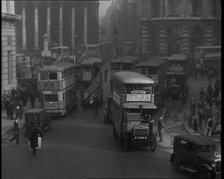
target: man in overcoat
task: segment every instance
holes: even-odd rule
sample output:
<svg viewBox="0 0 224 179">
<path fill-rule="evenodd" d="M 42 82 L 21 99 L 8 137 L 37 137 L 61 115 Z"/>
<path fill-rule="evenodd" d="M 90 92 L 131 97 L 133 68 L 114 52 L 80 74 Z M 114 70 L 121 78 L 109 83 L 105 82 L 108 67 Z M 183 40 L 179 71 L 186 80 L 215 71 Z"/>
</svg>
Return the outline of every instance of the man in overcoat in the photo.
<svg viewBox="0 0 224 179">
<path fill-rule="evenodd" d="M 19 127 L 18 123 L 19 119 L 17 117 L 16 120 L 15 119 L 13 127 L 14 137 L 10 139 L 10 143 L 14 140 L 16 139 L 16 144 L 19 144 Z"/>
<path fill-rule="evenodd" d="M 32 151 L 32 155 L 35 155 L 36 153 L 36 147 L 38 147 L 38 137 L 40 134 L 38 127 L 35 127 L 31 132 L 29 137 L 30 145 L 31 148 L 33 152 Z"/>
</svg>

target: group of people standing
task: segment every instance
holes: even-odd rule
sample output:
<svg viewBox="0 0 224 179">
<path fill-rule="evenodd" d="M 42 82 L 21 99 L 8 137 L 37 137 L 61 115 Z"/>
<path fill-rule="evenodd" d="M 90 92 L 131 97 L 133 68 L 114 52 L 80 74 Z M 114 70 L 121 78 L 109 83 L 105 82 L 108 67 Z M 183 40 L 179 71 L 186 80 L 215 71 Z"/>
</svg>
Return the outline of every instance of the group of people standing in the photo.
<svg viewBox="0 0 224 179">
<path fill-rule="evenodd" d="M 206 90 L 206 92 L 202 86 L 201 89 L 199 93 L 199 99 L 198 104 L 194 98 L 193 97 L 190 104 L 190 108 L 189 127 L 193 129 L 196 134 L 198 131 L 203 129 L 203 122 L 204 122 L 207 129 L 206 134 L 210 136 L 212 135 L 212 131 L 216 122 L 215 119 L 215 114 L 217 114 L 218 110 L 220 107 L 220 101 L 218 100 L 218 96 L 219 92 L 217 92 L 217 89 L 213 89 L 213 88 L 210 82 Z"/>
<path fill-rule="evenodd" d="M 20 87 L 22 88 L 14 88 L 10 91 L 5 90 L 3 94 L 3 109 L 5 109 L 7 114 L 8 119 L 12 119 L 17 118 L 22 119 L 23 113 L 23 107 L 27 105 L 28 100 L 29 100 L 31 104 L 31 108 L 35 108 L 35 100 L 37 96 L 40 102 L 41 98 L 40 96 L 41 96 L 35 88 L 31 87 L 30 88 L 24 87 Z"/>
</svg>

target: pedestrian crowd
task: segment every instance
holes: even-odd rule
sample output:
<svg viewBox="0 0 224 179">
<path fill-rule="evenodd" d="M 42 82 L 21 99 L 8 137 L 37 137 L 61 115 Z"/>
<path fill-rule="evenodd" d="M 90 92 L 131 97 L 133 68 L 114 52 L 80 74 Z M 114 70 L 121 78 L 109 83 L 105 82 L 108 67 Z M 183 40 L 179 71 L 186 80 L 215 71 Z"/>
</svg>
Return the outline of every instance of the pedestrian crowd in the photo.
<svg viewBox="0 0 224 179">
<path fill-rule="evenodd" d="M 31 87 L 29 89 L 26 87 L 17 87 L 19 88 L 14 88 L 10 91 L 4 90 L 2 102 L 3 102 L 3 110 L 6 110 L 7 118 L 12 120 L 16 118 L 21 119 L 23 118 L 23 107 L 25 107 L 27 105 L 28 101 L 29 100 L 31 104 L 31 108 L 35 108 L 35 102 L 36 96 L 41 102 L 41 95 L 35 88 Z"/>
<path fill-rule="evenodd" d="M 219 96 L 220 90 L 216 87 L 213 88 L 210 82 L 209 83 L 206 92 L 202 86 L 201 89 L 199 93 L 199 99 L 197 103 L 196 99 L 192 98 L 190 105 L 190 111 L 189 122 L 188 120 L 189 127 L 193 129 L 195 133 L 199 132 L 199 131 L 203 132 L 204 127 L 206 128 L 206 132 L 203 133 L 209 136 L 213 134 L 215 127 L 218 123 L 217 118 L 218 120 L 218 113 L 220 112 L 221 106 L 220 107 L 221 102 L 218 96 Z M 205 126 L 202 125 L 205 124 Z"/>
</svg>

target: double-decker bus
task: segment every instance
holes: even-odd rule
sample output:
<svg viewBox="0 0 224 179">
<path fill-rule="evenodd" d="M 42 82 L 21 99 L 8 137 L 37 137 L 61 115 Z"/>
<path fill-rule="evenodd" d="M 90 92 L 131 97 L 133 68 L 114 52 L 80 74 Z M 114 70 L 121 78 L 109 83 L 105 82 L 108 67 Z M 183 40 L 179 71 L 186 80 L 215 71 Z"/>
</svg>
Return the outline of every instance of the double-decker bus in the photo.
<svg viewBox="0 0 224 179">
<path fill-rule="evenodd" d="M 168 69 L 166 73 L 166 80 L 167 96 L 168 98 L 171 97 L 171 99 L 176 100 L 181 100 L 184 104 L 185 102 L 188 91 L 188 78 L 189 68 L 188 66 L 189 62 L 189 58 L 187 55 L 179 54 L 175 54 L 169 57 L 168 58 Z"/>
<path fill-rule="evenodd" d="M 205 55 L 203 62 L 203 66 L 205 66 L 208 70 L 209 71 L 211 70 L 212 71 L 214 76 L 219 77 L 220 77 L 221 73 L 221 53 L 216 53 L 218 54 L 209 54 Z"/>
<path fill-rule="evenodd" d="M 81 86 L 81 97 L 82 105 L 85 106 L 91 106 L 91 104 L 95 96 L 97 96 L 100 103 L 101 105 L 103 100 L 102 80 L 102 74 L 101 70 L 103 61 L 101 58 L 94 57 L 92 58 L 87 58 L 83 59 L 80 63 L 81 71 L 81 78 L 79 82 L 79 83 Z"/>
<path fill-rule="evenodd" d="M 52 116 L 64 116 L 66 115 L 74 109 L 76 108 L 76 65 L 75 65 L 68 63 L 60 63 L 58 64 L 54 64 L 50 66 L 46 66 L 43 68 L 39 69 L 38 74 L 38 90 L 42 92 L 43 95 L 44 107 L 46 109 L 46 113 Z"/>
<path fill-rule="evenodd" d="M 130 72 L 127 71 L 123 72 L 118 72 L 113 75 L 111 79 L 111 89 L 112 97 L 110 106 L 111 108 L 111 116 L 113 127 L 113 135 L 115 139 L 118 138 L 124 145 L 125 150 L 128 150 L 129 145 L 142 146 L 150 146 L 151 150 L 155 152 L 156 146 L 156 134 L 154 128 L 154 123 L 152 118 L 157 108 L 154 103 L 154 81 L 146 76 L 135 72 Z"/>
<path fill-rule="evenodd" d="M 111 71 L 111 75 L 112 74 L 116 72 L 123 71 L 135 71 L 135 66 L 138 62 L 138 58 L 135 56 L 120 56 L 116 59 L 113 59 L 110 64 Z"/>
<path fill-rule="evenodd" d="M 155 101 L 155 105 L 159 108 L 163 106 L 165 101 L 166 89 L 165 83 L 166 81 L 166 75 L 167 67 L 166 62 L 165 60 L 151 59 L 150 60 L 144 61 L 141 62 L 136 65 L 136 72 L 143 74 L 154 80 L 154 85 Z"/>
<path fill-rule="evenodd" d="M 209 54 L 218 54 L 220 53 L 221 55 L 221 45 L 217 46 L 198 46 L 194 48 L 194 59 L 196 66 L 196 67 L 200 68 L 202 66 L 203 62 L 205 56 Z"/>
</svg>

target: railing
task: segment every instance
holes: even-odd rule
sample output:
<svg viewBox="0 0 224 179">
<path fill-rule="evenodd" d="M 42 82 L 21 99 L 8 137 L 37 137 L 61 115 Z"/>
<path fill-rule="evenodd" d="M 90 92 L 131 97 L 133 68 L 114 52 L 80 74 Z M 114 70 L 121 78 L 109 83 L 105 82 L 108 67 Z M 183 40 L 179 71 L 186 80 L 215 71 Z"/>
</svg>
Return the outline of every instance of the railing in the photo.
<svg viewBox="0 0 224 179">
<path fill-rule="evenodd" d="M 83 100 L 85 104 L 94 94 L 94 92 L 96 93 L 98 92 L 97 87 L 98 89 L 101 84 L 102 79 L 102 75 L 100 71 L 97 76 L 92 82 L 90 85 L 84 92 Z"/>
</svg>

